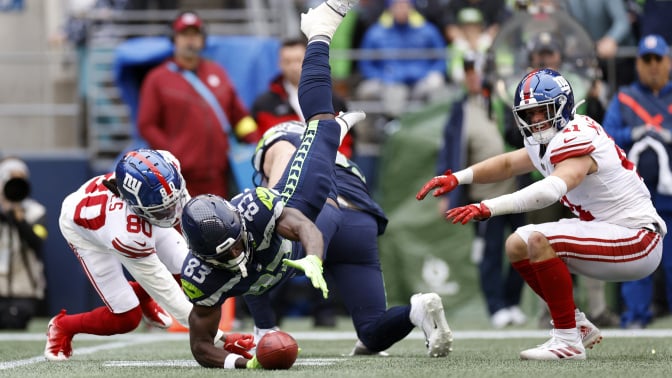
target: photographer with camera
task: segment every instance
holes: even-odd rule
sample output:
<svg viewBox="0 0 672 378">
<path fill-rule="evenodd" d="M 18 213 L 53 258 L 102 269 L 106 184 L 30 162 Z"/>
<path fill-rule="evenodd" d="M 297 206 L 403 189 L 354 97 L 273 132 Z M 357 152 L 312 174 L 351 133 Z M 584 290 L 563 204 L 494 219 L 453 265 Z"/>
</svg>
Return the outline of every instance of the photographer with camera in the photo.
<svg viewBox="0 0 672 378">
<path fill-rule="evenodd" d="M 31 318 L 35 315 L 44 296 L 46 281 L 43 271 L 42 254 L 43 243 L 47 236 L 45 207 L 29 197 L 30 193 L 29 171 L 27 165 L 18 158 L 9 157 L 0 160 L 0 329 L 25 329 Z"/>
</svg>

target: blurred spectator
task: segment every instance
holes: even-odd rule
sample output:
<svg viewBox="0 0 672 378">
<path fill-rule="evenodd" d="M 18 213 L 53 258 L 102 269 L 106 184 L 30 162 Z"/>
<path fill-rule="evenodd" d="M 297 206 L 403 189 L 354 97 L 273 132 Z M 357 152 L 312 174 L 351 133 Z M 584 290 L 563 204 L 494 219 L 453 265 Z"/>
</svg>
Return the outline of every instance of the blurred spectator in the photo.
<svg viewBox="0 0 672 378">
<path fill-rule="evenodd" d="M 652 195 L 653 203 L 660 215 L 667 224 L 672 224 L 672 171 L 669 160 L 672 153 L 672 85 L 670 78 L 672 67 L 668 45 L 661 35 L 648 35 L 640 40 L 636 62 L 637 81 L 626 87 L 621 88 L 613 98 L 607 109 L 603 125 L 605 129 L 614 139 L 617 144 L 628 152 L 628 159 L 633 162 Z M 647 326 L 652 320 L 653 275 L 637 281 L 621 283 L 621 293 L 625 308 L 621 320 L 621 325 L 626 328 L 641 328 Z M 672 306 L 672 243 L 666 234 L 663 244 L 663 255 L 660 267 L 665 275 L 665 283 L 668 306 Z"/>
<path fill-rule="evenodd" d="M 0 329 L 25 329 L 33 316 L 37 315 L 45 293 L 46 281 L 43 270 L 43 244 L 47 236 L 45 207 L 30 197 L 29 169 L 21 159 L 9 157 L 0 161 L 0 325 Z"/>
<path fill-rule="evenodd" d="M 386 59 L 363 59 L 358 63 L 363 80 L 357 90 L 357 98 L 367 100 L 382 100 L 385 113 L 392 118 L 398 117 L 407 108 L 406 104 L 409 99 L 418 100 L 427 100 L 445 86 L 445 74 L 446 64 L 444 58 L 426 58 L 408 59 L 399 57 Z M 366 31 L 361 48 L 380 52 L 384 54 L 393 54 L 410 49 L 445 49 L 445 43 L 438 29 L 414 9 L 414 0 L 387 0 L 388 7 L 376 23 Z"/>
<path fill-rule="evenodd" d="M 662 36 L 668 44 L 672 43 L 672 28 L 669 24 L 672 19 L 672 2 L 668 0 L 644 0 L 642 9 L 638 24 L 639 28 L 640 36 L 645 36 L 651 34 L 657 34 Z M 641 4 L 642 0 L 639 1 Z"/>
<path fill-rule="evenodd" d="M 230 149 L 227 130 L 233 130 L 240 141 L 253 144 L 258 138 L 257 126 L 238 96 L 227 74 L 217 62 L 200 57 L 205 44 L 206 35 L 202 19 L 192 11 L 184 11 L 172 22 L 174 50 L 173 57 L 149 72 L 141 86 L 138 115 L 138 130 L 151 148 L 167 150 L 173 153 L 182 164 L 182 171 L 191 195 L 208 193 L 215 194 L 228 198 L 230 168 L 227 153 Z"/>
<path fill-rule="evenodd" d="M 483 17 L 484 26 L 492 41 L 497 34 L 502 23 L 510 16 L 504 0 L 451 0 L 445 8 L 444 22 L 445 26 L 444 31 L 447 42 L 452 43 L 459 39 L 465 38 L 459 26 L 458 16 L 460 11 L 465 8 L 474 8 L 479 10 Z"/>
<path fill-rule="evenodd" d="M 465 94 L 463 98 L 452 104 L 450 115 L 443 132 L 443 144 L 438 156 L 437 175 L 441 175 L 448 169 L 456 171 L 493 156 L 505 152 L 505 143 L 497 124 L 491 117 L 489 92 L 483 87 L 482 76 L 475 66 L 475 57 L 467 53 L 464 60 L 465 81 L 464 79 Z M 475 230 L 475 237 L 472 249 L 472 260 L 478 264 L 480 285 L 486 304 L 491 325 L 495 328 L 501 328 L 511 325 L 523 325 L 527 319 L 519 306 L 524 281 L 509 263 L 508 269 L 504 269 L 504 235 L 507 229 L 514 230 L 525 224 L 525 214 L 510 214 L 489 219 L 484 222 L 474 222 Z M 442 214 L 450 208 L 476 202 L 516 191 L 516 179 L 511 179 L 492 184 L 471 184 L 464 190 L 460 187 L 443 197 L 439 203 L 439 209 Z"/>
<path fill-rule="evenodd" d="M 266 131 L 277 124 L 288 121 L 305 121 L 298 100 L 298 85 L 302 70 L 302 65 L 306 50 L 306 41 L 301 38 L 293 38 L 284 40 L 279 50 L 278 64 L 280 72 L 270 84 L 268 90 L 257 97 L 252 106 L 252 115 L 257 124 L 260 136 Z M 352 155 L 353 141 L 351 136 L 347 135 L 338 151 L 349 157 Z M 332 97 L 333 107 L 336 112 L 347 111 L 346 102 L 334 93 Z"/>
<path fill-rule="evenodd" d="M 177 9 L 179 5 L 179 0 L 126 0 L 125 10 L 138 10 L 157 9 L 164 10 Z"/>
<path fill-rule="evenodd" d="M 449 69 L 449 76 L 454 83 L 462 83 L 465 75 L 464 68 L 464 58 L 465 54 L 470 54 L 473 61 L 474 67 L 481 74 L 484 68 L 486 51 L 492 45 L 492 39 L 485 28 L 482 14 L 477 8 L 464 8 L 459 11 L 457 19 L 460 37 L 456 38 L 450 47 L 449 54 L 450 58 Z"/>
<path fill-rule="evenodd" d="M 635 78 L 632 69 L 633 62 L 631 58 L 616 58 L 619 46 L 635 46 L 635 40 L 631 32 L 630 23 L 623 0 L 565 0 L 567 12 L 581 24 L 595 42 L 595 47 L 602 71 L 609 76 L 608 60 L 615 59 L 615 65 L 616 73 L 611 75 L 616 79 L 617 86 L 629 83 Z"/>
</svg>

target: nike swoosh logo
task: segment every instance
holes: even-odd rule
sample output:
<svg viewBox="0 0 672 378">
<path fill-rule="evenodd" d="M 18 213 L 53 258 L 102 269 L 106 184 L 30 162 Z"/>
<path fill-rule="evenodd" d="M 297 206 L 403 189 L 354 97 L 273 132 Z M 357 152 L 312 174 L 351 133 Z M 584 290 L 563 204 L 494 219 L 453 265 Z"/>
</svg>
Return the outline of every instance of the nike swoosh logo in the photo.
<svg viewBox="0 0 672 378">
<path fill-rule="evenodd" d="M 567 143 L 572 141 L 576 139 L 578 137 L 575 137 L 571 138 L 566 138 L 564 139 L 564 143 Z"/>
<path fill-rule="evenodd" d="M 142 247 L 144 247 L 148 244 L 145 242 L 143 242 L 141 243 L 137 241 L 133 241 L 137 244 Z"/>
</svg>

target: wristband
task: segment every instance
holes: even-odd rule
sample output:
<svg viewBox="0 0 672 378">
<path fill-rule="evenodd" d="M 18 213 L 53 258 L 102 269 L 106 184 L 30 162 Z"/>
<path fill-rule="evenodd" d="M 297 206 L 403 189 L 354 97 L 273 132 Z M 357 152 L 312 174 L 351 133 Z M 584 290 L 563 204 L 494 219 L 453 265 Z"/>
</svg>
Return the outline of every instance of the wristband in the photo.
<svg viewBox="0 0 672 378">
<path fill-rule="evenodd" d="M 461 170 L 453 174 L 457 180 L 459 185 L 467 185 L 472 183 L 473 181 L 473 171 L 470 167 L 465 169 Z"/>
<path fill-rule="evenodd" d="M 234 369 L 236 368 L 235 363 L 236 362 L 238 358 L 244 358 L 241 356 L 237 354 L 231 353 L 225 357 L 223 368 L 228 369 Z"/>
</svg>

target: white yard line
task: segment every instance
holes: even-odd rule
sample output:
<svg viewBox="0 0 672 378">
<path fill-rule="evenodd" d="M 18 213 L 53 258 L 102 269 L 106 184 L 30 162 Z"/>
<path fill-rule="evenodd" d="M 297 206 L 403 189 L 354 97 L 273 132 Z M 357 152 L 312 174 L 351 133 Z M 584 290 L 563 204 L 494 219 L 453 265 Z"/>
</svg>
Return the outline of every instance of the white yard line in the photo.
<svg viewBox="0 0 672 378">
<path fill-rule="evenodd" d="M 154 333 L 133 333 L 111 336 L 77 335 L 75 340 L 98 341 L 110 341 L 97 346 L 76 348 L 73 354 L 78 355 L 84 355 L 106 350 L 116 349 L 138 344 L 160 341 L 188 341 L 188 333 L 156 332 Z M 454 331 L 454 340 L 539 338 L 548 337 L 548 330 L 508 330 L 486 331 L 470 330 L 472 331 Z M 672 337 L 672 329 L 654 329 L 632 330 L 609 329 L 602 331 L 603 336 L 609 338 L 653 338 Z M 356 332 L 346 331 L 320 332 L 312 331 L 290 332 L 298 340 L 356 340 Z M 121 366 L 120 364 L 128 364 L 123 366 L 135 366 L 131 364 L 142 364 L 138 366 L 198 366 L 195 361 L 179 360 L 166 360 L 162 361 L 107 361 L 103 366 Z M 0 342 L 7 341 L 46 341 L 44 333 L 0 333 Z M 0 362 L 0 371 L 37 363 L 47 362 L 43 356 L 38 356 L 25 359 Z M 296 365 L 329 365 L 340 359 L 299 359 Z M 420 340 L 424 339 L 424 335 L 417 330 L 408 335 L 406 339 Z"/>
</svg>

